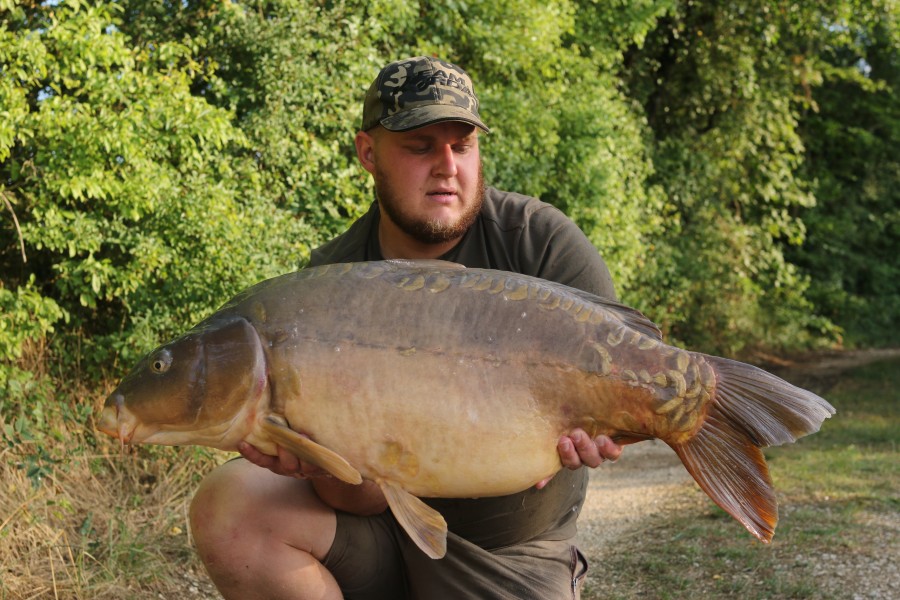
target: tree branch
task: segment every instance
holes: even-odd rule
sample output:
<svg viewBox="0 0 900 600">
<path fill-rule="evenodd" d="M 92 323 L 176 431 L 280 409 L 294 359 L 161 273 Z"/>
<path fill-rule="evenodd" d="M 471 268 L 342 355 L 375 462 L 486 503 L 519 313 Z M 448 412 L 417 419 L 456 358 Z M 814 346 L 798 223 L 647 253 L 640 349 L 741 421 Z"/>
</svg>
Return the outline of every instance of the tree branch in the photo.
<svg viewBox="0 0 900 600">
<path fill-rule="evenodd" d="M 23 263 L 27 263 L 27 257 L 25 252 L 24 239 L 22 235 L 18 220 L 12 205 L 8 198 L 5 191 L 0 191 L 0 195 L 2 195 L 4 201 L 12 216 L 15 227 L 18 235 L 23 262 Z"/>
</svg>

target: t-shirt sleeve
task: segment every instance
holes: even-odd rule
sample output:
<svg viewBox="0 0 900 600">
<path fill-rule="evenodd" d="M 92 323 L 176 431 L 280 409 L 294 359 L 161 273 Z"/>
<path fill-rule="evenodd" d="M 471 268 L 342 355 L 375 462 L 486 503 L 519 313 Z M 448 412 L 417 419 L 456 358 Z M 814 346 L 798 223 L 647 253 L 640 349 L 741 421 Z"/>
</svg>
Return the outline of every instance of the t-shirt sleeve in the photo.
<svg viewBox="0 0 900 600">
<path fill-rule="evenodd" d="M 617 299 L 613 282 L 608 267 L 598 251 L 576 224 L 558 209 L 548 204 L 541 203 L 530 216 L 521 238 L 519 250 L 522 256 L 522 263 L 532 265 L 533 272 L 529 274 L 580 289 L 611 300 Z"/>
</svg>

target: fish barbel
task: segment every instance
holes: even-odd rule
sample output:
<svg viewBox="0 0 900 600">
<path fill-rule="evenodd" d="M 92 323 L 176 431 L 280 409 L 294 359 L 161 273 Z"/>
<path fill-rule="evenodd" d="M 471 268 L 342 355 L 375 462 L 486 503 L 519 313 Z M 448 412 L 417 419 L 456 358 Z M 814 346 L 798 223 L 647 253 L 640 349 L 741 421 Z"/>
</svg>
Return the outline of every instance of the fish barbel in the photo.
<svg viewBox="0 0 900 600">
<path fill-rule="evenodd" d="M 395 516 L 413 540 L 432 558 L 445 555 L 447 526 L 441 515 L 417 497 L 473 498 L 521 492 L 561 469 L 557 440 L 577 427 L 624 444 L 656 437 L 672 447 L 704 492 L 762 541 L 771 540 L 777 520 L 776 499 L 761 447 L 786 443 L 817 430 L 835 411 L 827 401 L 751 365 L 680 349 L 663 343 L 658 328 L 636 310 L 569 287 L 514 273 L 464 267 L 441 261 L 385 261 L 329 265 L 306 269 L 264 281 L 241 293 L 184 335 L 152 351 L 138 363 L 106 401 L 98 428 L 128 444 L 203 445 L 233 451 L 242 440 L 273 456 L 279 445 L 350 484 L 369 479 L 380 485 Z"/>
</svg>

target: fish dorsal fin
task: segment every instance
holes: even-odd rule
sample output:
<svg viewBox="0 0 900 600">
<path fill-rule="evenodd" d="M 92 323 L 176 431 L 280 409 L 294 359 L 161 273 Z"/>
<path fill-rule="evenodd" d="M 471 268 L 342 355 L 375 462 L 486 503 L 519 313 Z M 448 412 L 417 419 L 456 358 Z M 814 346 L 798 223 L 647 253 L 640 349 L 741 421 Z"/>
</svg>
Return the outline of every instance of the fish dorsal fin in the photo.
<svg viewBox="0 0 900 600">
<path fill-rule="evenodd" d="M 384 262 L 397 267 L 404 268 L 454 270 L 464 270 L 468 268 L 463 265 L 454 262 L 437 259 L 389 259 Z"/>
<path fill-rule="evenodd" d="M 611 313 L 625 325 L 657 340 L 662 342 L 662 334 L 657 325 L 639 311 L 626 305 L 567 285 L 517 273 L 503 271 L 502 274 L 509 277 L 533 281 L 550 288 L 556 293 L 573 295 L 585 302 L 601 306 Z M 382 262 L 396 269 L 445 270 L 467 270 L 471 272 L 493 272 L 489 269 L 469 269 L 464 265 L 458 263 L 437 259 L 389 259 Z"/>
<path fill-rule="evenodd" d="M 396 519 L 417 546 L 431 558 L 435 559 L 442 558 L 446 553 L 447 524 L 441 514 L 407 491 L 395 482 L 379 479 L 377 481 Z"/>
<path fill-rule="evenodd" d="M 601 306 L 610 312 L 625 325 L 657 340 L 662 342 L 662 334 L 658 326 L 645 315 L 638 310 L 621 303 L 574 288 L 566 288 L 567 291 L 579 297 L 584 301 Z"/>
<path fill-rule="evenodd" d="M 336 453 L 300 435 L 289 427 L 280 419 L 272 414 L 261 420 L 262 428 L 270 437 L 275 442 L 295 455 L 302 460 L 317 465 L 342 481 L 352 484 L 359 484 L 363 481 L 361 474 L 342 457 Z"/>
</svg>

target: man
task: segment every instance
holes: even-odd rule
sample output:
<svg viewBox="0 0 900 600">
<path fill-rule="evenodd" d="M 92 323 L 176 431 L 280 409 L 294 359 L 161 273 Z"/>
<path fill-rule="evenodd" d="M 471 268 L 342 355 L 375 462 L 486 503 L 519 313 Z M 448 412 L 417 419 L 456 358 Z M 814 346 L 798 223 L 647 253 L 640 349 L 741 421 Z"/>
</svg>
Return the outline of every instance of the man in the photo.
<svg viewBox="0 0 900 600">
<path fill-rule="evenodd" d="M 200 556 L 226 600 L 333 598 L 388 599 L 551 599 L 576 597 L 587 564 L 571 542 L 588 481 L 584 465 L 595 467 L 605 459 L 616 459 L 622 450 L 604 435 L 594 440 L 579 429 L 559 441 L 560 461 L 569 468 L 521 493 L 493 499 L 424 499 L 446 518 L 449 528 L 447 556 L 437 561 L 426 557 L 396 524 L 378 487 L 370 481 L 356 487 L 343 483 L 281 450 L 277 457 L 263 455 L 245 443 L 240 450 L 246 460 L 233 460 L 213 471 L 199 488 L 191 508 L 192 528 Z M 395 62 L 383 68 L 366 95 L 362 127 L 355 139 L 358 159 L 375 180 L 376 202 L 348 231 L 313 252 L 311 264 L 402 258 L 442 258 L 469 266 L 515 271 L 561 282 L 611 299 L 615 296 L 607 267 L 581 231 L 558 210 L 535 199 L 483 187 L 478 131 L 490 132 L 480 118 L 471 80 L 459 67 L 432 58 L 420 57 Z"/>
</svg>

